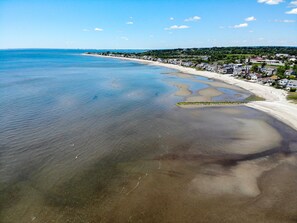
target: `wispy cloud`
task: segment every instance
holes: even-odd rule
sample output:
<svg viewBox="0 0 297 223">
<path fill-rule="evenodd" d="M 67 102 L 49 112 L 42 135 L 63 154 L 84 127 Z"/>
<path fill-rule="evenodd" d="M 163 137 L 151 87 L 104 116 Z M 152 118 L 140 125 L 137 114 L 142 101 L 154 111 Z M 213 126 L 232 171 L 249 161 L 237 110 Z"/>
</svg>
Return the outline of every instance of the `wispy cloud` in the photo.
<svg viewBox="0 0 297 223">
<path fill-rule="evenodd" d="M 131 25 L 135 24 L 131 21 L 126 22 L 127 25 Z"/>
<path fill-rule="evenodd" d="M 171 21 L 175 19 L 172 17 L 170 17 L 169 20 L 171 20 Z"/>
<path fill-rule="evenodd" d="M 82 29 L 83 32 L 89 32 L 91 30 L 87 29 Z"/>
<path fill-rule="evenodd" d="M 256 18 L 253 16 L 249 17 L 248 17 L 244 20 L 248 22 L 255 21 L 256 21 Z"/>
<path fill-rule="evenodd" d="M 126 41 L 130 40 L 127 38 L 129 37 L 124 36 L 121 36 L 120 38 Z"/>
<path fill-rule="evenodd" d="M 248 27 L 248 23 L 244 23 L 236 25 L 235 25 L 230 28 L 235 28 L 235 29 L 239 28 L 243 28 Z"/>
<path fill-rule="evenodd" d="M 187 29 L 191 27 L 184 25 L 177 26 L 179 25 L 174 25 L 172 26 L 171 26 L 167 28 L 164 29 L 167 30 L 174 30 L 183 29 Z"/>
<path fill-rule="evenodd" d="M 297 8 L 295 8 L 291 10 L 286 12 L 286 14 L 297 14 Z"/>
<path fill-rule="evenodd" d="M 297 7 L 297 1 L 291 1 L 289 5 L 289 7 Z"/>
<path fill-rule="evenodd" d="M 276 20 L 278 19 L 274 20 L 274 22 L 287 23 L 294 23 L 297 21 L 293 20 Z"/>
<path fill-rule="evenodd" d="M 258 3 L 264 3 L 270 5 L 276 5 L 280 3 L 284 2 L 284 0 L 258 0 Z"/>
<path fill-rule="evenodd" d="M 101 28 L 94 28 L 94 31 L 100 31 L 100 32 L 104 30 Z"/>
<path fill-rule="evenodd" d="M 202 17 L 196 16 L 192 16 L 194 17 L 190 17 L 184 20 L 186 22 L 196 22 L 202 19 L 200 18 Z"/>
</svg>

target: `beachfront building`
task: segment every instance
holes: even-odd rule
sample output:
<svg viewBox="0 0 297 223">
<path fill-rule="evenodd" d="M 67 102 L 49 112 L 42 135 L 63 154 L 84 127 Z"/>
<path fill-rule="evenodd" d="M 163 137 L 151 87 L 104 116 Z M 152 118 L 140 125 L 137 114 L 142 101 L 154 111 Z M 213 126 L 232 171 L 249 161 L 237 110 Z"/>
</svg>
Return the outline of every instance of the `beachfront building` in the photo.
<svg viewBox="0 0 297 223">
<path fill-rule="evenodd" d="M 292 80 L 288 81 L 288 82 L 286 86 L 286 89 L 289 90 L 295 89 L 296 91 L 297 87 L 297 80 Z"/>
<path fill-rule="evenodd" d="M 286 87 L 287 83 L 288 85 L 289 80 L 287 79 L 282 79 L 278 81 L 278 85 L 282 87 Z"/>
<path fill-rule="evenodd" d="M 229 65 L 222 65 L 224 66 L 219 69 L 219 71 L 218 69 L 219 73 L 226 74 L 233 74 L 234 70 L 233 66 Z"/>
<path fill-rule="evenodd" d="M 274 59 L 273 60 L 265 59 L 261 57 L 255 57 L 257 58 L 253 58 L 249 61 L 252 63 L 266 63 L 267 65 L 282 66 L 285 64 L 283 63 L 282 62 L 282 61 Z"/>
</svg>

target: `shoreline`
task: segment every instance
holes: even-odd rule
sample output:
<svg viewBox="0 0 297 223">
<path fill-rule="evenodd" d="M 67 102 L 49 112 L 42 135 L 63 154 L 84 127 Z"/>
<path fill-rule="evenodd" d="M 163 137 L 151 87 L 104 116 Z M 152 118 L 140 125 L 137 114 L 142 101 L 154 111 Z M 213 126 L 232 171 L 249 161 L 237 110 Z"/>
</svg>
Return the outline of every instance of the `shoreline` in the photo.
<svg viewBox="0 0 297 223">
<path fill-rule="evenodd" d="M 88 54 L 84 54 L 82 55 L 96 57 L 101 57 L 131 61 L 155 66 L 159 66 L 177 70 L 180 72 L 204 77 L 221 81 L 231 85 L 235 85 L 265 99 L 267 101 L 253 101 L 244 105 L 261 111 L 262 111 L 283 122 L 289 126 L 297 131 L 297 105 L 290 102 L 286 99 L 287 94 L 284 90 L 272 88 L 272 87 L 237 79 L 233 77 L 227 75 L 206 71 L 199 71 L 192 68 L 184 67 L 177 65 L 162 63 L 158 62 L 132 58 L 109 56 L 96 55 Z"/>
</svg>

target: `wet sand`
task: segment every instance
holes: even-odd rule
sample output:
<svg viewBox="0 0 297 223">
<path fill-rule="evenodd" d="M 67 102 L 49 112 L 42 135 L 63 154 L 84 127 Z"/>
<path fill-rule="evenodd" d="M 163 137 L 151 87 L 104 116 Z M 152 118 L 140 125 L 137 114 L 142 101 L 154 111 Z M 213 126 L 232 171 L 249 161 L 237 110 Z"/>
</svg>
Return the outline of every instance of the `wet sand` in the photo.
<svg viewBox="0 0 297 223">
<path fill-rule="evenodd" d="M 188 85 L 187 84 L 177 83 L 173 83 L 173 86 L 177 87 L 179 89 L 176 93 L 175 91 L 175 96 L 188 96 L 192 94 L 192 92 L 188 89 Z"/>
<path fill-rule="evenodd" d="M 205 89 L 200 90 L 197 92 L 198 96 L 194 96 L 188 97 L 186 101 L 189 102 L 205 102 L 212 101 L 213 97 L 219 96 L 223 94 L 224 93 L 214 88 L 207 88 Z"/>
<path fill-rule="evenodd" d="M 297 167 L 297 156 L 289 151 L 297 145 L 296 133 L 279 122 L 249 108 L 241 107 L 227 108 L 204 108 L 196 110 L 179 109 L 172 113 L 164 114 L 147 122 L 145 128 L 141 127 L 140 122 L 135 120 L 120 129 L 113 129 L 113 135 L 122 136 L 118 139 L 109 139 L 108 145 L 100 144 L 109 149 L 111 144 L 116 149 L 101 155 L 97 154 L 93 162 L 83 165 L 84 161 L 89 155 L 75 143 L 76 153 L 80 155 L 69 160 L 73 165 L 70 170 L 65 160 L 55 165 L 56 172 L 50 164 L 26 173 L 22 173 L 22 180 L 15 184 L 7 186 L 4 194 L 15 194 L 4 198 L 11 204 L 2 209 L 3 222 L 77 222 L 192 222 L 198 219 L 208 222 L 224 221 L 229 222 L 288 222 L 296 217 L 296 196 L 291 195 L 296 193 Z M 138 128 L 138 133 L 128 134 L 134 128 Z M 66 168 L 63 176 L 60 167 Z M 182 123 L 188 127 L 185 133 Z"/>
</svg>

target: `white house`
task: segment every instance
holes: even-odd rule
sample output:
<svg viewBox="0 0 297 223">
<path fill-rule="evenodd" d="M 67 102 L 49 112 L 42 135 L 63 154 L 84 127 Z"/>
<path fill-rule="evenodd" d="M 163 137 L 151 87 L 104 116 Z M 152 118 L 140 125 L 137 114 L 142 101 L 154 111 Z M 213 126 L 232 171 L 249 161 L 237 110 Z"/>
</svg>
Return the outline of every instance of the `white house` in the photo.
<svg viewBox="0 0 297 223">
<path fill-rule="evenodd" d="M 284 87 L 288 84 L 289 80 L 287 79 L 282 79 L 278 81 L 278 83 L 279 85 Z"/>
<path fill-rule="evenodd" d="M 288 82 L 286 86 L 286 89 L 290 90 L 291 89 L 297 89 L 297 80 L 292 80 L 288 81 Z"/>
</svg>

